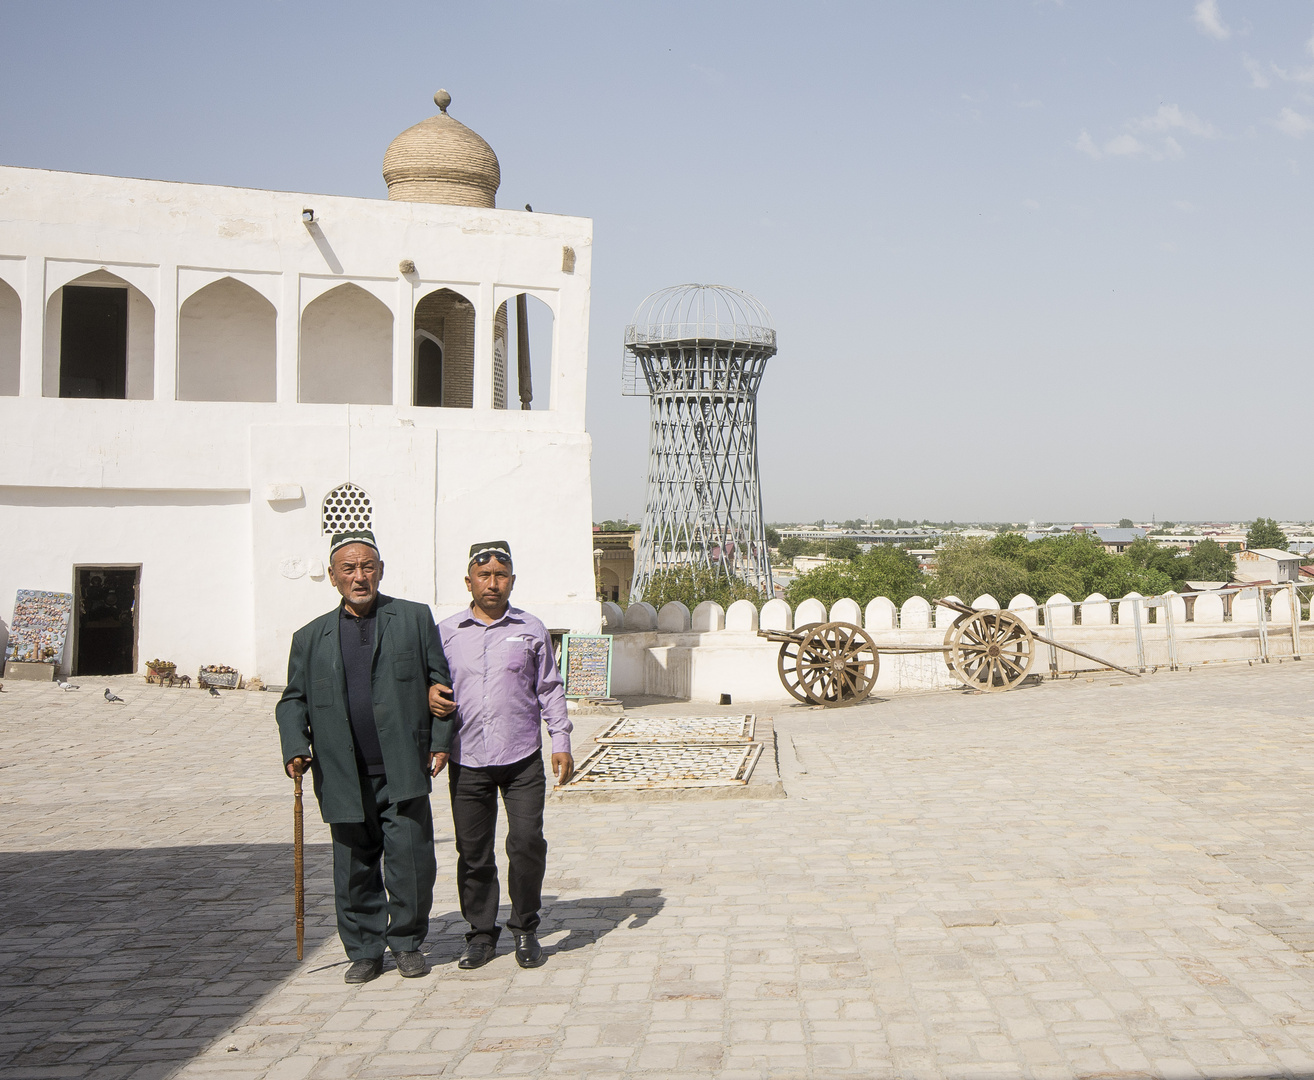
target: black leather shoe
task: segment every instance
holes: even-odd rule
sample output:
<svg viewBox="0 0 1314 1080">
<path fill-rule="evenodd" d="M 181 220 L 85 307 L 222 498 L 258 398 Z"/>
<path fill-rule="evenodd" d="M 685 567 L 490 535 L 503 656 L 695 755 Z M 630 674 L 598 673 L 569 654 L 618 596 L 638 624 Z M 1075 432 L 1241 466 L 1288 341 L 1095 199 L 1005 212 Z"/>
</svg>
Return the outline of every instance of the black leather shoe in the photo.
<svg viewBox="0 0 1314 1080">
<path fill-rule="evenodd" d="M 492 960 L 495 955 L 495 945 L 485 941 L 470 941 L 458 961 L 458 968 L 465 970 L 475 969 L 483 966 Z"/>
<path fill-rule="evenodd" d="M 426 974 L 429 970 L 424 956 L 418 949 L 413 951 L 393 952 L 394 958 L 400 976 L 404 978 L 417 978 Z"/>
<path fill-rule="evenodd" d="M 350 984 L 359 984 L 368 982 L 379 977 L 382 972 L 383 964 L 382 957 L 357 960 L 350 965 L 344 976 L 344 982 Z"/>
<path fill-rule="evenodd" d="M 515 954 L 517 962 L 521 968 L 535 968 L 542 965 L 545 959 L 542 948 L 534 932 L 514 935 L 516 943 Z"/>
</svg>

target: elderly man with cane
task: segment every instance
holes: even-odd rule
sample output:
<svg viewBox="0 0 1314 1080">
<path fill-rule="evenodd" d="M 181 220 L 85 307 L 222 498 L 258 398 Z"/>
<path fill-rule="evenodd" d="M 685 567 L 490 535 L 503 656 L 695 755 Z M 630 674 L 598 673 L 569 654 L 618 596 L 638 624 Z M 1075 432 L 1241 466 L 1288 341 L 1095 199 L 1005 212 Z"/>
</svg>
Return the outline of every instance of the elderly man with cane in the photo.
<svg viewBox="0 0 1314 1080">
<path fill-rule="evenodd" d="M 509 545 L 503 540 L 472 545 L 465 583 L 473 598 L 468 609 L 442 621 L 439 631 L 450 664 L 457 712 L 449 773 L 449 787 L 458 856 L 457 884 L 462 914 L 470 926 L 458 968 L 477 969 L 494 958 L 498 936 L 499 883 L 494 847 L 499 793 L 507 815 L 508 891 L 512 910 L 507 924 L 515 939 L 515 960 L 524 968 L 538 967 L 545 961 L 537 936 L 547 849 L 543 826 L 546 785 L 540 729 L 545 721 L 552 740 L 552 768 L 559 785 L 568 782 L 573 771 L 566 701 L 549 634 L 540 620 L 508 603 L 515 579 Z M 443 698 L 439 687 L 429 692 L 435 710 Z"/>
<path fill-rule="evenodd" d="M 448 667 L 429 607 L 379 593 L 384 567 L 373 533 L 362 530 L 335 535 L 330 544 L 329 578 L 342 596 L 341 605 L 298 630 L 292 638 L 287 686 L 275 710 L 286 772 L 296 779 L 309 767 L 322 816 L 332 834 L 338 932 L 351 963 L 345 975 L 346 983 L 365 983 L 381 975 L 385 946 L 393 952 L 399 973 L 407 979 L 424 975 L 428 969 L 420 947 L 427 934 L 436 867 L 430 797 L 431 780 L 446 766 L 452 731 Z"/>
</svg>

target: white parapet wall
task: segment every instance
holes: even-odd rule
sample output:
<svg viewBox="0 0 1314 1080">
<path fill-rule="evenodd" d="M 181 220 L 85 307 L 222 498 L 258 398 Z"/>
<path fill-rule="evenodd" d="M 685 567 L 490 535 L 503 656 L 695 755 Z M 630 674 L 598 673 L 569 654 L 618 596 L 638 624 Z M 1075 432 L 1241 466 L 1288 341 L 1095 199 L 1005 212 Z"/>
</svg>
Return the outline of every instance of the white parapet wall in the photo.
<svg viewBox="0 0 1314 1080">
<path fill-rule="evenodd" d="M 754 624 L 774 631 L 832 620 L 864 625 L 881 653 L 875 693 L 960 688 L 940 650 L 958 613 L 915 597 L 900 607 L 880 596 L 862 608 L 851 599 L 838 600 L 828 611 L 819 601 L 807 600 L 793 611 L 780 599 L 769 601 L 760 612 L 741 600 L 727 613 L 712 601 L 697 605 L 691 618 L 684 605 L 668 606 L 659 613 L 646 604 L 630 606 L 623 616 L 617 605 L 604 605 L 604 632 L 613 633 L 612 692 L 618 696 L 641 695 L 714 703 L 727 693 L 734 701 L 793 702 L 781 682 L 778 666 L 780 645 L 758 635 Z M 1134 671 L 1245 660 L 1264 662 L 1298 657 L 1302 647 L 1314 652 L 1314 624 L 1299 619 L 1301 594 L 1290 584 L 1146 598 L 1134 593 L 1114 600 L 1095 593 L 1079 603 L 1059 594 L 1040 602 L 1021 594 L 1002 606 L 991 596 L 976 597 L 970 607 L 1005 607 L 1039 634 Z M 1066 676 L 1100 669 L 1100 664 L 1036 641 L 1032 674 Z M 925 653 L 901 654 L 880 651 L 894 648 L 922 648 Z"/>
</svg>

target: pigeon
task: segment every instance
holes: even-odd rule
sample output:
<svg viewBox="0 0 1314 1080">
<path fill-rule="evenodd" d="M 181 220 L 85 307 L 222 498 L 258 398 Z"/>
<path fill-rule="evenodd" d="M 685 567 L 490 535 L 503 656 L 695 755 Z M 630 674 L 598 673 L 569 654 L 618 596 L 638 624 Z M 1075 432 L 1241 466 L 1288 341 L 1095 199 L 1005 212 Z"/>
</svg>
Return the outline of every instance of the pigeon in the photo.
<svg viewBox="0 0 1314 1080">
<path fill-rule="evenodd" d="M 111 703 L 124 703 L 124 700 L 116 695 L 107 687 L 104 692 L 105 700 Z"/>
<path fill-rule="evenodd" d="M 220 697 L 221 695 L 219 691 L 213 687 L 208 688 L 210 696 Z"/>
<path fill-rule="evenodd" d="M 80 689 L 78 685 L 65 681 L 60 681 L 58 684 L 61 690 L 66 691 L 74 691 Z"/>
</svg>

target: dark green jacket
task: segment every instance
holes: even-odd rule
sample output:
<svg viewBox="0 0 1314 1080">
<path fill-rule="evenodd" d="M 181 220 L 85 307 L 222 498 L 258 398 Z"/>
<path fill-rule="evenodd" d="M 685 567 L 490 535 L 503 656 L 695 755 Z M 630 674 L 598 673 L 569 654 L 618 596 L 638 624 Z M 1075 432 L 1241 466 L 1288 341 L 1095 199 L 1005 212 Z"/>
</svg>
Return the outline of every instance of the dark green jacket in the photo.
<svg viewBox="0 0 1314 1080">
<path fill-rule="evenodd" d="M 381 594 L 377 597 L 375 647 L 372 664 L 373 706 L 391 801 L 396 802 L 427 795 L 432 785 L 427 771 L 430 752 L 448 752 L 452 735 L 452 720 L 432 717 L 427 701 L 430 684 L 451 685 L 449 670 L 429 607 Z M 352 731 L 347 708 L 346 683 L 340 648 L 340 606 L 307 624 L 293 635 L 286 688 L 275 710 L 285 764 L 296 756 L 311 756 L 315 792 L 325 823 L 363 822 L 364 818 Z"/>
</svg>

